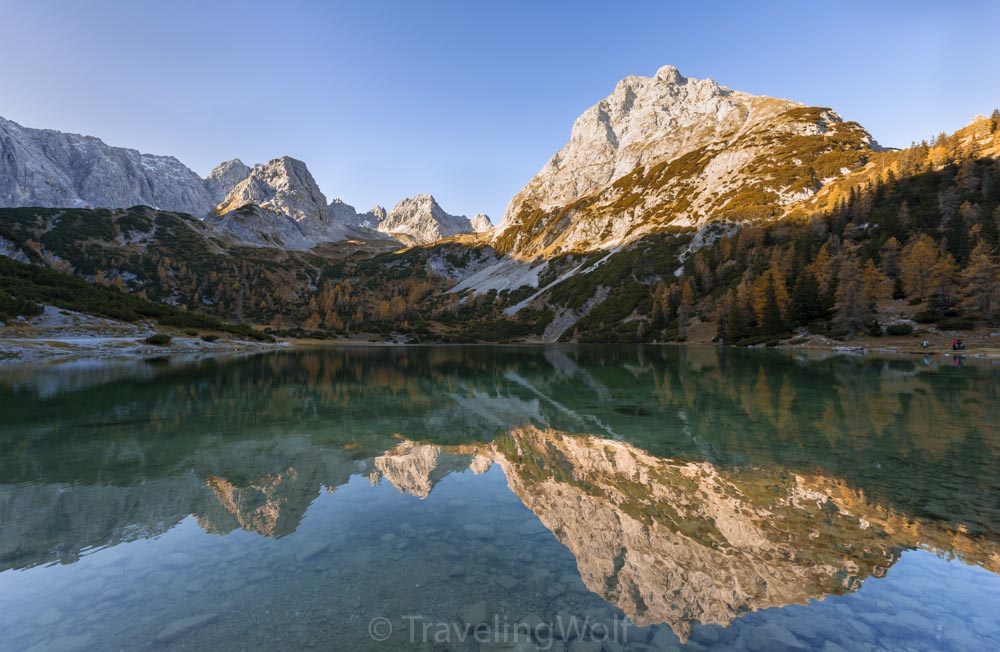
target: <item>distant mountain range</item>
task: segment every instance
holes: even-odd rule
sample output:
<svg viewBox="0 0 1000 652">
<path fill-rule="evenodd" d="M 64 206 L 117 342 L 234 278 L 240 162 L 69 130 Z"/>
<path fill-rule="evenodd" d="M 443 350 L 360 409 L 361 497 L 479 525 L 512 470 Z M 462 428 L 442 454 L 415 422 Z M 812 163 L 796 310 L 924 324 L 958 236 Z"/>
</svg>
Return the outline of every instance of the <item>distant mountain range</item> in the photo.
<svg viewBox="0 0 1000 652">
<path fill-rule="evenodd" d="M 237 158 L 221 163 L 204 180 L 174 157 L 144 154 L 135 150 L 110 146 L 97 138 L 48 130 L 26 128 L 0 117 L 0 206 L 17 207 L 30 206 L 64 208 L 126 208 L 139 205 L 206 218 L 224 233 L 245 244 L 306 250 L 322 243 L 352 239 L 395 238 L 406 244 L 425 244 L 447 236 L 485 230 L 492 227 L 487 217 L 478 214 L 474 219 L 446 214 L 429 194 L 403 200 L 389 213 L 377 207 L 363 216 L 339 200 L 329 204 L 304 163 L 286 155 L 251 168 Z"/>
</svg>

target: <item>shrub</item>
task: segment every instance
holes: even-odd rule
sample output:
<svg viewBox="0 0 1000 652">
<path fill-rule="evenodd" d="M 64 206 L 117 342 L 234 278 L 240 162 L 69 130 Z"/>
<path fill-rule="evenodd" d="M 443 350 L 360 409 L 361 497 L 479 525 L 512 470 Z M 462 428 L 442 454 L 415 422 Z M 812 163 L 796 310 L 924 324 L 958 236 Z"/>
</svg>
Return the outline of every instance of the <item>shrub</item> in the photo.
<svg viewBox="0 0 1000 652">
<path fill-rule="evenodd" d="M 948 317 L 937 322 L 938 327 L 945 330 L 968 330 L 973 328 L 974 324 L 973 320 L 963 317 Z"/>
<path fill-rule="evenodd" d="M 915 314 L 913 320 L 920 324 L 937 322 L 942 318 L 941 314 L 935 311 L 922 311 Z"/>
<path fill-rule="evenodd" d="M 894 336 L 905 336 L 913 334 L 913 325 L 906 323 L 898 323 L 887 326 L 886 330 L 887 334 Z"/>
<path fill-rule="evenodd" d="M 198 332 L 192 329 L 188 329 L 184 331 L 184 335 L 191 337 L 196 337 L 198 336 Z"/>
<path fill-rule="evenodd" d="M 219 338 L 219 336 L 215 334 L 206 334 L 201 337 L 203 341 L 211 343 L 217 341 Z"/>
<path fill-rule="evenodd" d="M 170 344 L 172 340 L 171 336 L 164 333 L 157 333 L 147 337 L 144 341 L 148 344 L 159 346 L 166 346 Z"/>
</svg>

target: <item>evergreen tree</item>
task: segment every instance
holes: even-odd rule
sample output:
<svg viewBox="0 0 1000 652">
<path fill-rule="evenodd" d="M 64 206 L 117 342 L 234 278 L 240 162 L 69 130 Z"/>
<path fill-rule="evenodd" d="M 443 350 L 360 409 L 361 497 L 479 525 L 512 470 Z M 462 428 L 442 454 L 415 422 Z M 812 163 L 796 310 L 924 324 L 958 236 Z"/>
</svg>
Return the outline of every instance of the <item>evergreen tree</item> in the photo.
<svg viewBox="0 0 1000 652">
<path fill-rule="evenodd" d="M 823 316 L 824 312 L 816 279 L 812 272 L 804 269 L 798 276 L 791 296 L 790 321 L 796 325 L 804 325 Z"/>
<path fill-rule="evenodd" d="M 765 300 L 760 319 L 760 330 L 762 334 L 769 336 L 775 336 L 783 333 L 785 329 L 779 304 L 775 280 L 773 274 L 768 274 L 767 277 L 765 293 Z"/>
</svg>

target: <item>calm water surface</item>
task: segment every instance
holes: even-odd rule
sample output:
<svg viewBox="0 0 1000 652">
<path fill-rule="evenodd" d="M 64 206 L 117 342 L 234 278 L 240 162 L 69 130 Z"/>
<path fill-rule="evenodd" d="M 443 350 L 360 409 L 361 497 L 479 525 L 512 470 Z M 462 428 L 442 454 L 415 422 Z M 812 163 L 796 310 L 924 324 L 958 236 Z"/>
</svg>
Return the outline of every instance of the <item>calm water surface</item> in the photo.
<svg viewBox="0 0 1000 652">
<path fill-rule="evenodd" d="M 88 363 L 0 370 L 0 648 L 12 650 L 134 649 L 515 650 L 838 650 L 1000 650 L 1000 367 L 984 362 L 955 366 L 950 359 L 879 359 L 769 351 L 721 351 L 709 348 L 429 347 L 284 352 L 228 361 Z"/>
</svg>

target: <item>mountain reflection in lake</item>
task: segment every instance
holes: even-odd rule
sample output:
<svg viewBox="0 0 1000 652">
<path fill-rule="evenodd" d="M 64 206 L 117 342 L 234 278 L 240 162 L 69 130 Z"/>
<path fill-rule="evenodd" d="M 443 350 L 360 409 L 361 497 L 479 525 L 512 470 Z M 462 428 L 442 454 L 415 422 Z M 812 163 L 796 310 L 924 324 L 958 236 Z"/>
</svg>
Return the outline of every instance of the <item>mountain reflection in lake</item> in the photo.
<svg viewBox="0 0 1000 652">
<path fill-rule="evenodd" d="M 345 349 L 271 354 L 225 362 L 90 364 L 0 370 L 0 648 L 9 649 L 137 648 L 176 645 L 192 649 L 497 650 L 563 649 L 570 638 L 580 650 L 604 628 L 626 649 L 870 649 L 1000 649 L 1000 408 L 996 402 L 1000 369 L 987 364 L 929 366 L 920 361 L 701 348 L 572 347 L 431 347 Z M 520 622 L 555 624 L 555 631 L 508 645 L 474 639 L 465 629 L 482 619 L 491 634 Z M 386 638 L 369 627 L 381 617 L 393 628 Z M 455 625 L 444 638 L 423 624 Z M 562 632 L 566 618 L 582 626 Z"/>
</svg>

